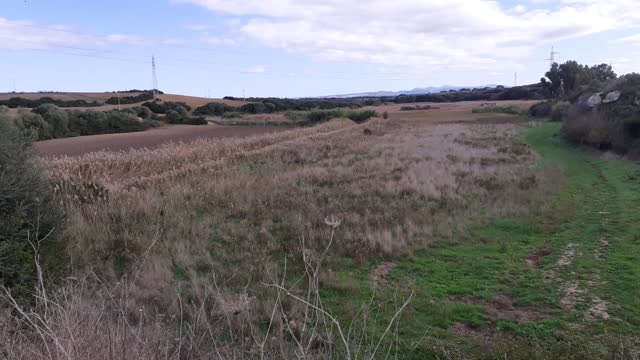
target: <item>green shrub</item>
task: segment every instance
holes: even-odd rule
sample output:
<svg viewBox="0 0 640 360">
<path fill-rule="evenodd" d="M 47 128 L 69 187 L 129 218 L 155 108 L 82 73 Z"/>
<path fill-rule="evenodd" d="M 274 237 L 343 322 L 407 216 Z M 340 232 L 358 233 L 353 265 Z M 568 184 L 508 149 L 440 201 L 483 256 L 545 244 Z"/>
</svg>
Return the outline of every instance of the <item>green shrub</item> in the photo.
<svg viewBox="0 0 640 360">
<path fill-rule="evenodd" d="M 198 116 L 202 115 L 221 116 L 227 112 L 234 112 L 238 109 L 225 104 L 212 102 L 197 108 L 194 110 L 193 114 Z"/>
<path fill-rule="evenodd" d="M 154 113 L 159 114 L 167 114 L 169 110 L 174 110 L 180 106 L 187 110 L 187 111 L 191 111 L 191 107 L 187 104 L 183 102 L 164 102 L 156 99 L 156 100 L 150 102 L 146 102 L 141 105 L 148 108 Z"/>
<path fill-rule="evenodd" d="M 63 223 L 63 214 L 53 193 L 50 182 L 46 178 L 40 168 L 31 146 L 32 139 L 19 130 L 6 115 L 0 115 L 0 285 L 16 288 L 16 293 L 30 291 L 35 283 L 36 269 L 34 262 L 34 251 L 29 241 L 36 246 L 40 245 L 42 265 L 49 271 L 60 265 L 64 255 L 61 238 Z"/>
<path fill-rule="evenodd" d="M 286 111 L 284 114 L 284 115 L 288 120 L 295 121 L 299 121 L 305 118 L 307 113 L 302 111 Z"/>
<path fill-rule="evenodd" d="M 566 117 L 571 106 L 572 105 L 567 102 L 562 102 L 557 103 L 553 107 L 552 113 L 551 116 L 551 120 L 555 122 L 561 122 Z"/>
<path fill-rule="evenodd" d="M 357 123 L 361 123 L 365 122 L 371 118 L 377 116 L 376 112 L 372 110 L 364 110 L 362 111 L 351 111 L 346 114 L 346 117 Z"/>
<path fill-rule="evenodd" d="M 32 110 L 35 113 L 41 115 L 44 119 L 51 127 L 51 134 L 53 138 L 60 138 L 67 137 L 69 132 L 69 117 L 67 112 L 52 104 L 43 104 Z"/>
<path fill-rule="evenodd" d="M 23 109 L 21 109 L 15 117 L 14 121 L 17 126 L 26 133 L 30 134 L 36 140 L 46 140 L 52 138 L 51 126 L 44 119 L 41 115 L 33 113 Z"/>
<path fill-rule="evenodd" d="M 208 121 L 203 117 L 186 117 L 188 118 L 183 118 L 182 123 L 182 124 L 187 125 L 208 125 Z"/>
<path fill-rule="evenodd" d="M 115 96 L 110 98 L 106 100 L 106 104 L 116 105 L 119 104 L 133 104 L 145 101 L 152 100 L 154 97 L 153 93 L 147 92 L 134 96 Z"/>
<path fill-rule="evenodd" d="M 490 107 L 473 108 L 472 113 L 499 113 L 515 115 L 523 115 L 526 113 L 518 107 L 514 106 L 494 106 Z"/>
<path fill-rule="evenodd" d="M 166 118 L 168 123 L 173 124 L 180 124 L 182 121 L 182 116 L 175 110 L 169 110 L 166 114 Z"/>
<path fill-rule="evenodd" d="M 542 102 L 532 105 L 529 110 L 529 115 L 533 117 L 544 118 L 550 117 L 552 113 L 552 107 L 553 109 L 552 103 L 547 101 L 548 102 Z"/>
<path fill-rule="evenodd" d="M 340 110 L 319 110 L 315 111 L 312 111 L 306 114 L 306 124 L 312 125 L 328 121 L 332 119 L 337 118 L 344 117 L 344 111 Z"/>
<path fill-rule="evenodd" d="M 242 118 L 242 114 L 238 112 L 226 112 L 221 116 L 225 119 Z"/>
</svg>

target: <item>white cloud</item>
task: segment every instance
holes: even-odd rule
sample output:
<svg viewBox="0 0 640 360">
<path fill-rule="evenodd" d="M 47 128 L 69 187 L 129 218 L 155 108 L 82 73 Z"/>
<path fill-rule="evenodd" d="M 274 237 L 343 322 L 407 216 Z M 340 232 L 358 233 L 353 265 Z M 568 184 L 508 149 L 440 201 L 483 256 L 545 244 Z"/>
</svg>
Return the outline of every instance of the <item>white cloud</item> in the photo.
<svg viewBox="0 0 640 360">
<path fill-rule="evenodd" d="M 514 66 L 520 60 L 528 56 L 536 45 L 543 43 L 628 27 L 640 23 L 640 1 L 636 0 L 563 0 L 551 9 L 540 9 L 540 0 L 533 0 L 528 10 L 523 4 L 512 9 L 503 8 L 498 2 L 491 0 L 377 0 L 248 0 L 240 2 L 232 0 L 173 0 L 179 2 L 190 2 L 218 13 L 248 18 L 238 29 L 245 36 L 267 46 L 305 52 L 327 59 L 389 65 L 406 65 L 412 68 L 430 68 L 440 66 L 455 68 L 490 68 L 498 66 Z"/>
<path fill-rule="evenodd" d="M 19 50 L 31 49 L 40 50 L 45 50 L 59 48 L 78 48 L 82 50 L 82 46 L 104 46 L 112 44 L 124 44 L 140 46 L 184 44 L 185 40 L 177 39 L 152 40 L 133 35 L 123 34 L 93 35 L 79 32 L 68 26 L 54 25 L 42 25 L 28 21 L 18 20 L 12 20 L 0 17 L 0 49 Z"/>
<path fill-rule="evenodd" d="M 237 41 L 234 39 L 225 37 L 211 36 L 207 36 L 203 38 L 202 37 L 202 41 L 209 44 L 219 46 L 227 46 L 236 45 Z"/>
<path fill-rule="evenodd" d="M 640 34 L 636 34 L 638 35 L 633 35 L 622 38 L 615 41 L 615 42 L 628 43 L 636 43 L 640 44 Z"/>
<path fill-rule="evenodd" d="M 267 72 L 267 70 L 265 66 L 260 65 L 256 65 L 245 70 L 244 73 L 255 74 L 259 74 Z"/>
</svg>

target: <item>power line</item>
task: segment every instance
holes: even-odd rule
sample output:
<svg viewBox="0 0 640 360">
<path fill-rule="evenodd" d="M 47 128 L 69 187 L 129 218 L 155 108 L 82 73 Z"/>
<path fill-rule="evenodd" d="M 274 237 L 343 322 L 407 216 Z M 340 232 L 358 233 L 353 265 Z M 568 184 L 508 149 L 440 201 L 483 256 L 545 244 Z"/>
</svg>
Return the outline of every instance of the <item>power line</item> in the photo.
<svg viewBox="0 0 640 360">
<path fill-rule="evenodd" d="M 544 60 L 549 61 L 549 66 L 551 67 L 555 61 L 555 55 L 557 55 L 560 53 L 554 51 L 554 46 L 552 46 L 550 54 L 550 57 L 547 59 Z"/>
<path fill-rule="evenodd" d="M 157 78 L 156 67 L 155 56 L 152 56 L 152 75 L 153 87 L 153 91 L 154 99 L 155 99 L 157 95 L 158 83 Z"/>
</svg>

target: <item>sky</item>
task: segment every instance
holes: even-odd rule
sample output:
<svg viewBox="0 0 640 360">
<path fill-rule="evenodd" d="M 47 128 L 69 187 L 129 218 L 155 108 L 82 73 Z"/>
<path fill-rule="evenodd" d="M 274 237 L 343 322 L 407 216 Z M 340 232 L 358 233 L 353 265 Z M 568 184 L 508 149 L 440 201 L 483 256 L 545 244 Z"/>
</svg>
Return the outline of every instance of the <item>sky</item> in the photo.
<svg viewBox="0 0 640 360">
<path fill-rule="evenodd" d="M 611 63 L 617 73 L 640 72 L 640 0 L 243 0 L 2 0 L 0 13 L 0 91 L 106 91 L 153 88 L 151 58 L 156 58 L 158 86 L 163 92 L 205 97 L 248 96 L 304 97 L 446 85 L 475 86 L 490 84 L 514 85 L 524 84 L 537 82 L 548 67 L 551 47 L 555 47 L 557 61 L 575 60 L 588 64 Z"/>
</svg>

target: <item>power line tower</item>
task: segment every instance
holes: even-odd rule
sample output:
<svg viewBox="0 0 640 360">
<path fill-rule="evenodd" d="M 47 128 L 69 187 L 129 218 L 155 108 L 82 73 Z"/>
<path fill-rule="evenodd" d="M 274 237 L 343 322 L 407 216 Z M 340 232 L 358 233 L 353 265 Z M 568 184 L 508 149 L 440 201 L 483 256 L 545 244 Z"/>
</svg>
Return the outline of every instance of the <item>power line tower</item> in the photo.
<svg viewBox="0 0 640 360">
<path fill-rule="evenodd" d="M 156 68 L 155 56 L 152 56 L 152 79 L 153 85 L 152 83 L 153 89 L 152 88 L 154 98 L 155 99 L 157 95 L 158 85 L 157 77 Z"/>
<path fill-rule="evenodd" d="M 555 52 L 554 47 L 552 46 L 550 54 L 550 57 L 547 59 L 544 60 L 549 61 L 549 67 L 551 67 L 555 61 L 555 55 L 558 55 L 559 53 L 560 52 Z"/>
</svg>

